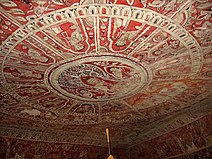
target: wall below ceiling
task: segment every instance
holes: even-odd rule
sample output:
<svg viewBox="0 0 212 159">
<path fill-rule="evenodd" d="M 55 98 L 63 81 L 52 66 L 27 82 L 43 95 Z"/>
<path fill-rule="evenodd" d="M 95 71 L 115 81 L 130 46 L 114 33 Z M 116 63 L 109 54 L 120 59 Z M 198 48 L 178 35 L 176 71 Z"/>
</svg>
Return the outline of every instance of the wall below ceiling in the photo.
<svg viewBox="0 0 212 159">
<path fill-rule="evenodd" d="M 199 157 L 202 159 L 212 157 L 212 130 L 211 123 L 212 119 L 211 115 L 209 115 L 204 117 L 197 121 L 191 123 L 181 128 L 153 139 L 134 146 L 128 149 L 126 152 L 128 152 L 124 155 L 127 156 L 126 159 L 162 159 L 167 158 L 197 159 Z"/>
<path fill-rule="evenodd" d="M 212 128 L 211 126 L 212 116 L 209 115 L 204 117 L 199 120 L 189 124 L 181 128 L 148 141 L 139 144 L 134 146 L 127 149 L 113 149 L 112 154 L 118 159 L 157 159 L 172 158 L 191 159 L 195 159 L 199 157 L 202 159 L 212 157 Z M 106 159 L 108 154 L 107 147 L 94 146 L 88 145 L 63 143 L 59 143 L 34 141 L 23 140 L 11 138 L 6 138 L 2 137 L 0 140 L 0 158 L 13 159 L 78 159 Z"/>
<path fill-rule="evenodd" d="M 108 157 L 108 151 L 107 147 L 94 146 L 88 145 L 82 145 L 62 143 L 55 143 L 45 142 L 33 141 L 23 140 L 11 138 L 0 138 L 0 159 L 103 159 Z M 113 150 L 115 155 L 113 156 L 120 156 L 121 149 L 117 149 Z"/>
</svg>

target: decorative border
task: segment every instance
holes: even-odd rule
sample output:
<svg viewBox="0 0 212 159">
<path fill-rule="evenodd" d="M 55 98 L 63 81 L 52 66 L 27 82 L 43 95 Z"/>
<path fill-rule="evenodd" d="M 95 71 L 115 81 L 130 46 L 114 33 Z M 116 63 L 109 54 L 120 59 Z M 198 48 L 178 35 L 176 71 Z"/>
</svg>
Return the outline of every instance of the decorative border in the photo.
<svg viewBox="0 0 212 159">
<path fill-rule="evenodd" d="M 189 49 L 193 63 L 192 64 L 192 75 L 196 74 L 200 71 L 201 67 L 202 56 L 200 47 L 198 43 L 195 38 L 188 33 L 184 28 L 175 22 L 171 19 L 165 16 L 151 10 L 142 8 L 135 7 L 131 7 L 124 5 L 117 5 L 115 6 L 111 4 L 95 4 L 91 5 L 85 5 L 70 7 L 58 10 L 54 12 L 51 12 L 42 17 L 36 19 L 29 22 L 24 26 L 19 29 L 10 36 L 8 38 L 2 45 L 2 54 L 7 56 L 12 49 L 19 43 L 31 35 L 48 27 L 68 20 L 79 18 L 85 18 L 89 16 L 93 17 L 98 16 L 121 18 L 131 20 L 142 23 L 145 23 L 151 26 L 154 26 L 170 34 L 178 39 Z"/>
</svg>

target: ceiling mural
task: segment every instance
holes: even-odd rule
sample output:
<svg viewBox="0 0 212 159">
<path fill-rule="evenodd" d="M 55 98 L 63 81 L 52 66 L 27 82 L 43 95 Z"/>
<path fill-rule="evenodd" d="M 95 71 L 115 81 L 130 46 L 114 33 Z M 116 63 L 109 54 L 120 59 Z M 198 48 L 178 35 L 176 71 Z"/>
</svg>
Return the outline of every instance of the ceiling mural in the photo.
<svg viewBox="0 0 212 159">
<path fill-rule="evenodd" d="M 38 140 L 78 143 L 91 145 L 106 146 L 105 131 L 106 126 L 111 129 L 114 146 L 120 147 L 131 146 L 152 139 L 161 135 L 180 128 L 205 116 L 211 114 L 212 67 L 211 26 L 211 9 L 212 5 L 211 0 L 70 0 L 1 0 L 0 15 L 0 39 L 1 43 L 0 62 L 0 96 L 1 136 L 24 138 Z"/>
</svg>

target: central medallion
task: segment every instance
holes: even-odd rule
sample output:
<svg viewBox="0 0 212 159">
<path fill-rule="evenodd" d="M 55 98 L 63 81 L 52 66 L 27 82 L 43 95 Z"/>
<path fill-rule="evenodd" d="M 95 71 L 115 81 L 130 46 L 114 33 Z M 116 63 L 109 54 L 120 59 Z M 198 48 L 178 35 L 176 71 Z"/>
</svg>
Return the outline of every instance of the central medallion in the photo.
<svg viewBox="0 0 212 159">
<path fill-rule="evenodd" d="M 47 83 L 52 90 L 64 96 L 78 100 L 84 101 L 97 102 L 101 102 L 115 100 L 119 100 L 130 96 L 135 94 L 143 89 L 150 81 L 151 77 L 147 68 L 147 67 L 140 63 L 134 59 L 120 55 L 108 54 L 102 54 L 96 55 L 79 57 L 75 59 L 67 60 L 57 64 L 50 68 L 46 73 L 47 79 Z"/>
</svg>

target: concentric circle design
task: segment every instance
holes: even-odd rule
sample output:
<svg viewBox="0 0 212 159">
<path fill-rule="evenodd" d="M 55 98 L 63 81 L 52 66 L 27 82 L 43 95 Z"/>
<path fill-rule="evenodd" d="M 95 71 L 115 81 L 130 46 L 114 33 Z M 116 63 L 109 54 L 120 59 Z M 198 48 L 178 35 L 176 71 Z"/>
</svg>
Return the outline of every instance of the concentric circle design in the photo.
<svg viewBox="0 0 212 159">
<path fill-rule="evenodd" d="M 127 97 L 136 93 L 141 90 L 150 82 L 151 76 L 146 66 L 137 62 L 131 58 L 131 59 L 121 56 L 108 55 L 101 55 L 87 56 L 82 58 L 78 58 L 74 60 L 65 61 L 58 64 L 50 69 L 47 73 L 47 77 L 48 79 L 47 83 L 54 91 L 67 97 L 73 98 L 78 100 L 89 101 L 102 102 L 112 100 L 121 99 Z"/>
<path fill-rule="evenodd" d="M 64 0 L 30 0 L 30 4 L 26 4 L 22 1 L 13 0 L 9 1 L 2 0 L 0 11 L 1 16 L 0 39 L 0 97 L 1 121 L 3 130 L 1 134 L 10 138 L 22 138 L 29 140 L 36 140 L 56 142 L 68 142 L 85 145 L 93 145 L 104 146 L 105 140 L 99 132 L 112 125 L 114 132 L 113 136 L 116 140 L 117 147 L 135 145 L 139 142 L 146 141 L 162 135 L 174 131 L 176 137 L 176 129 L 183 133 L 189 127 L 196 128 L 189 124 L 202 118 L 210 112 L 212 88 L 211 72 L 212 68 L 211 47 L 212 36 L 211 23 L 211 2 L 207 0 L 192 1 L 188 0 L 113 0 L 73 0 L 66 4 Z M 160 152 L 151 158 L 169 158 L 170 152 L 166 157 L 163 149 L 150 151 L 153 152 Z M 177 144 L 192 145 L 192 139 L 185 143 L 182 135 L 176 140 Z M 178 155 L 179 151 L 177 147 L 173 151 L 172 156 Z M 203 132 L 200 137 L 206 139 Z M 142 157 L 149 158 L 148 154 Z M 198 125 L 198 129 L 204 130 Z M 208 123 L 204 118 L 204 122 Z"/>
</svg>

